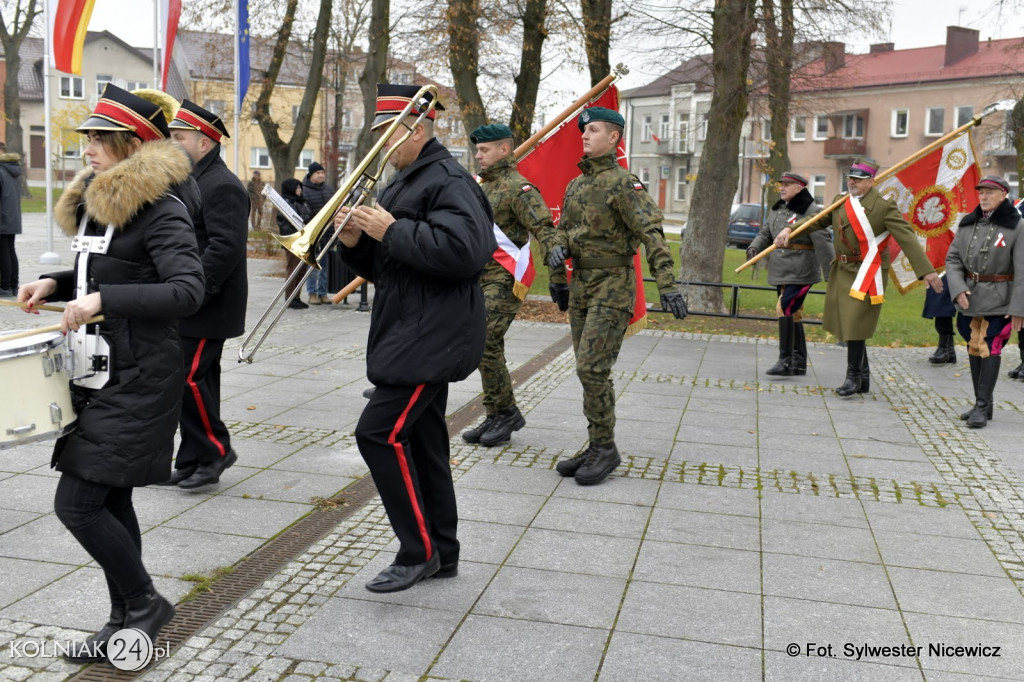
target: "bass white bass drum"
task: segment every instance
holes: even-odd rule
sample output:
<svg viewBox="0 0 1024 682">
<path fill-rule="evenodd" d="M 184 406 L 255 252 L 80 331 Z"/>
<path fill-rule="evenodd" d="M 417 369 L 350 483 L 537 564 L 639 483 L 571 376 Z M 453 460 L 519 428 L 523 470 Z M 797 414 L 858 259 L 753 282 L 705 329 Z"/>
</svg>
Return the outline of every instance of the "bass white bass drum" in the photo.
<svg viewBox="0 0 1024 682">
<path fill-rule="evenodd" d="M 60 332 L 43 332 L 29 336 L 0 342 L 0 444 L 0 448 L 8 448 L 19 444 L 58 437 L 70 431 L 76 419 L 71 400 L 63 336 Z"/>
</svg>

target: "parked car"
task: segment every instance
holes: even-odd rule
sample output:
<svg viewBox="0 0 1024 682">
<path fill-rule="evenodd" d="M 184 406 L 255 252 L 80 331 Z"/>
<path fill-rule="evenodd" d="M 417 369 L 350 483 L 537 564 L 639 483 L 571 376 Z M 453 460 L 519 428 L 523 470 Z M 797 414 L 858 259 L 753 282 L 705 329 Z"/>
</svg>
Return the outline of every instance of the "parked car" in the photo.
<svg viewBox="0 0 1024 682">
<path fill-rule="evenodd" d="M 763 220 L 762 205 L 754 203 L 742 203 L 735 206 L 731 214 L 727 234 L 727 245 L 742 249 L 747 248 L 759 232 Z"/>
</svg>

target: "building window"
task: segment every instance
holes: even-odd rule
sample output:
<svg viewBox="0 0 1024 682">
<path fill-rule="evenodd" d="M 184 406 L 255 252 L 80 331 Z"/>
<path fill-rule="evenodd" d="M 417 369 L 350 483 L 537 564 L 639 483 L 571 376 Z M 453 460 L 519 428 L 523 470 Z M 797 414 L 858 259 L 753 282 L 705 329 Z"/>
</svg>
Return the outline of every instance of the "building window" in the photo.
<svg viewBox="0 0 1024 682">
<path fill-rule="evenodd" d="M 927 108 L 926 119 L 926 127 L 925 136 L 941 136 L 944 130 L 944 108 L 939 107 Z"/>
<path fill-rule="evenodd" d="M 641 181 L 645 186 L 649 186 L 650 180 L 650 169 L 646 167 L 642 167 L 640 170 L 639 177 Z"/>
<path fill-rule="evenodd" d="M 818 141 L 827 139 L 828 135 L 828 124 L 829 120 L 827 115 L 820 114 L 815 116 L 813 139 Z"/>
<path fill-rule="evenodd" d="M 759 121 L 760 132 L 761 136 L 761 140 L 766 141 L 771 141 L 771 128 L 770 119 L 765 118 L 761 118 Z"/>
<path fill-rule="evenodd" d="M 113 82 L 113 77 L 110 75 L 99 75 L 99 73 L 96 77 L 96 92 L 98 96 L 102 96 L 104 90 L 107 84 Z"/>
<path fill-rule="evenodd" d="M 652 138 L 652 116 L 646 114 L 643 118 L 643 123 L 641 137 L 641 142 L 649 142 Z"/>
<path fill-rule="evenodd" d="M 825 204 L 824 200 L 826 177 L 825 175 L 814 175 L 809 189 L 815 201 L 819 204 Z"/>
<path fill-rule="evenodd" d="M 292 107 L 291 116 L 292 124 L 293 126 L 297 125 L 300 109 L 302 107 L 293 105 Z"/>
<path fill-rule="evenodd" d="M 702 141 L 706 139 L 707 134 L 708 122 L 708 114 L 701 114 L 699 118 L 697 132 L 697 139 Z"/>
<path fill-rule="evenodd" d="M 75 76 L 60 76 L 60 98 L 65 99 L 83 99 L 83 78 Z"/>
<path fill-rule="evenodd" d="M 864 137 L 864 121 L 863 117 L 857 114 L 848 114 L 843 116 L 842 129 L 842 137 L 848 139 L 860 139 Z"/>
<path fill-rule="evenodd" d="M 314 150 L 303 150 L 300 154 L 297 164 L 296 169 L 307 170 L 310 164 L 312 164 L 314 160 Z"/>
<path fill-rule="evenodd" d="M 1019 176 L 1017 172 L 1008 172 L 1006 178 L 1007 181 L 1010 187 L 1010 192 L 1008 196 L 1012 198 L 1017 198 L 1020 196 L 1019 191 Z"/>
<path fill-rule="evenodd" d="M 667 114 L 662 114 L 659 129 L 659 138 L 663 141 L 669 139 L 671 131 L 670 130 L 670 116 Z"/>
<path fill-rule="evenodd" d="M 969 105 L 963 105 L 955 107 L 956 117 L 956 127 L 959 128 L 965 125 L 971 121 L 973 117 L 973 106 Z"/>
<path fill-rule="evenodd" d="M 271 165 L 267 148 L 259 147 L 253 147 L 251 150 L 251 159 L 250 164 L 251 168 L 270 168 Z"/>
<path fill-rule="evenodd" d="M 686 199 L 687 177 L 686 168 L 682 166 L 677 168 L 676 188 L 675 199 L 678 201 L 685 201 Z"/>
<path fill-rule="evenodd" d="M 352 112 L 348 109 L 344 109 L 342 113 L 342 123 L 343 127 L 352 127 Z"/>
<path fill-rule="evenodd" d="M 203 107 L 209 111 L 222 119 L 224 118 L 226 111 L 226 100 L 205 100 Z"/>
<path fill-rule="evenodd" d="M 678 143 L 677 148 L 680 153 L 684 153 L 688 151 L 688 132 L 689 114 L 678 114 Z"/>
<path fill-rule="evenodd" d="M 796 141 L 802 141 L 806 140 L 806 116 L 795 116 L 792 118 L 791 129 L 791 140 Z"/>
<path fill-rule="evenodd" d="M 63 148 L 63 157 L 67 159 L 80 159 L 82 155 L 81 152 L 81 145 L 70 145 Z"/>
<path fill-rule="evenodd" d="M 140 81 L 127 81 L 125 90 L 131 91 L 139 89 L 143 89 L 148 88 L 148 83 Z"/>
<path fill-rule="evenodd" d="M 250 105 L 251 107 L 251 116 L 254 120 L 256 118 L 258 109 L 257 101 L 253 100 Z M 272 105 L 268 103 L 267 108 L 268 117 L 273 118 L 273 114 Z"/>
<path fill-rule="evenodd" d="M 451 135 L 460 135 L 462 130 L 462 123 L 460 119 L 452 119 L 450 123 Z"/>
<path fill-rule="evenodd" d="M 909 109 L 895 109 L 892 111 L 891 132 L 891 137 L 907 137 L 908 133 L 909 113 Z"/>
</svg>

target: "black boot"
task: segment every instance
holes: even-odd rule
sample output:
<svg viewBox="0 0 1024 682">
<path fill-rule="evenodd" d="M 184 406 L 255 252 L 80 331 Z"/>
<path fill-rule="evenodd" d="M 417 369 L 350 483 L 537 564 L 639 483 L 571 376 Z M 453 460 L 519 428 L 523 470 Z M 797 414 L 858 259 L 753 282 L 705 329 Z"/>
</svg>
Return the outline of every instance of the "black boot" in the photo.
<svg viewBox="0 0 1024 682">
<path fill-rule="evenodd" d="M 591 444 L 589 454 L 586 460 L 575 473 L 575 480 L 580 485 L 595 485 L 605 480 L 621 463 L 620 455 L 614 442 L 603 444 Z"/>
<path fill-rule="evenodd" d="M 590 452 L 590 445 L 581 450 L 571 457 L 560 461 L 556 465 L 556 470 L 561 476 L 566 477 L 574 476 L 577 470 L 584 464 L 588 457 Z"/>
<path fill-rule="evenodd" d="M 802 376 L 806 375 L 807 363 L 807 349 L 804 328 L 802 322 L 794 321 L 794 341 L 791 372 L 793 376 Z"/>
<path fill-rule="evenodd" d="M 865 345 L 865 341 L 847 341 L 847 370 L 846 377 L 843 384 L 835 392 L 841 397 L 849 397 L 861 391 L 862 382 L 861 378 L 866 356 Z"/>
<path fill-rule="evenodd" d="M 972 428 L 983 428 L 992 417 L 993 413 L 993 394 L 1001 364 L 1001 356 L 991 356 L 984 358 L 980 358 L 981 362 L 976 401 L 975 406 L 966 420 L 967 425 Z"/>
<path fill-rule="evenodd" d="M 939 344 L 934 354 L 928 358 L 929 363 L 934 364 L 952 364 L 956 363 L 956 357 L 954 339 L 954 334 L 941 333 L 939 336 Z"/>
<path fill-rule="evenodd" d="M 510 409 L 498 414 L 488 430 L 479 437 L 479 444 L 489 447 L 510 441 L 513 432 L 525 426 L 525 419 L 516 405 Z"/>
<path fill-rule="evenodd" d="M 977 401 L 978 389 L 978 384 L 980 375 L 981 361 L 981 357 L 969 354 L 969 360 L 974 396 Z M 960 414 L 960 420 L 967 420 L 974 410 L 974 405 L 971 408 Z"/>
<path fill-rule="evenodd" d="M 866 393 L 870 391 L 870 373 L 868 357 L 866 350 L 866 341 L 863 351 L 863 359 L 861 367 L 860 386 L 857 392 L 860 393 Z"/>
<path fill-rule="evenodd" d="M 1019 344 L 1019 351 L 1021 363 L 1015 368 L 1008 372 L 1008 377 L 1015 379 L 1019 379 L 1024 380 L 1024 344 Z"/>
<path fill-rule="evenodd" d="M 111 606 L 111 611 L 109 620 L 98 632 L 86 639 L 84 643 L 75 647 L 74 651 L 63 654 L 63 658 L 69 662 L 81 664 L 106 660 L 106 654 L 105 650 L 106 644 L 113 635 L 124 627 L 127 607 L 123 604 L 116 604 Z"/>
<path fill-rule="evenodd" d="M 464 431 L 461 435 L 462 439 L 467 443 L 476 444 L 480 442 L 480 438 L 493 424 L 497 417 L 496 413 L 495 415 L 487 415 L 483 421 L 476 427 Z"/>
<path fill-rule="evenodd" d="M 792 360 L 794 344 L 794 324 L 792 316 L 784 316 L 778 318 L 779 330 L 779 359 L 775 365 L 766 371 L 766 374 L 772 376 L 788 376 L 792 374 Z"/>
<path fill-rule="evenodd" d="M 142 596 L 128 601 L 127 610 L 123 627 L 140 629 L 147 634 L 155 644 L 160 631 L 173 617 L 175 613 L 174 607 L 162 596 L 151 587 L 148 593 Z"/>
</svg>

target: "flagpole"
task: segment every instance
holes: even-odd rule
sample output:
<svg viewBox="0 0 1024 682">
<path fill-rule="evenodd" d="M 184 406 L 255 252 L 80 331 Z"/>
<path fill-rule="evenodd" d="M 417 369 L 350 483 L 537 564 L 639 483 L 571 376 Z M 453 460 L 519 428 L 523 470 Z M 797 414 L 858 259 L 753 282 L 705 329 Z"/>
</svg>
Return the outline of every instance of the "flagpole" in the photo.
<svg viewBox="0 0 1024 682">
<path fill-rule="evenodd" d="M 598 97 L 624 74 L 617 69 L 616 73 L 607 76 L 569 106 L 544 127 L 515 149 L 514 156 L 517 162 L 528 155 L 543 138 L 569 118 L 574 115 L 589 102 Z"/>
<path fill-rule="evenodd" d="M 1002 100 L 989 105 L 967 123 L 938 139 L 875 176 L 873 185 L 875 185 L 934 151 L 953 139 L 957 138 L 972 127 L 979 125 L 984 117 L 998 111 L 1005 111 L 1013 108 L 1015 100 Z M 791 231 L 789 235 L 791 239 L 819 221 L 843 204 L 849 196 L 845 194 L 812 218 Z M 777 248 L 773 242 L 771 245 L 733 271 L 738 273 L 762 259 Z"/>
<path fill-rule="evenodd" d="M 50 23 L 48 2 L 43 3 L 45 31 L 44 43 L 46 48 L 43 63 L 44 124 L 44 133 L 45 137 L 44 150 L 45 162 L 44 166 L 45 178 L 44 190 L 45 194 L 47 249 L 40 257 L 40 264 L 60 264 L 61 258 L 54 250 L 53 221 L 53 198 L 52 157 L 50 153 L 51 142 L 50 79 L 50 60 L 53 47 L 52 42 L 53 38 Z"/>
<path fill-rule="evenodd" d="M 153 89 L 160 89 L 159 53 L 160 47 L 159 35 L 160 33 L 160 0 L 153 0 L 154 20 L 154 36 L 153 59 Z"/>
<path fill-rule="evenodd" d="M 234 171 L 236 175 L 239 175 L 240 168 L 239 163 L 239 120 L 241 113 L 241 102 L 239 101 L 240 85 L 240 67 L 239 38 L 241 28 L 239 24 L 239 2 L 243 2 L 248 0 L 233 0 L 235 26 L 234 45 L 234 89 L 235 111 L 233 126 L 233 141 Z"/>
</svg>

